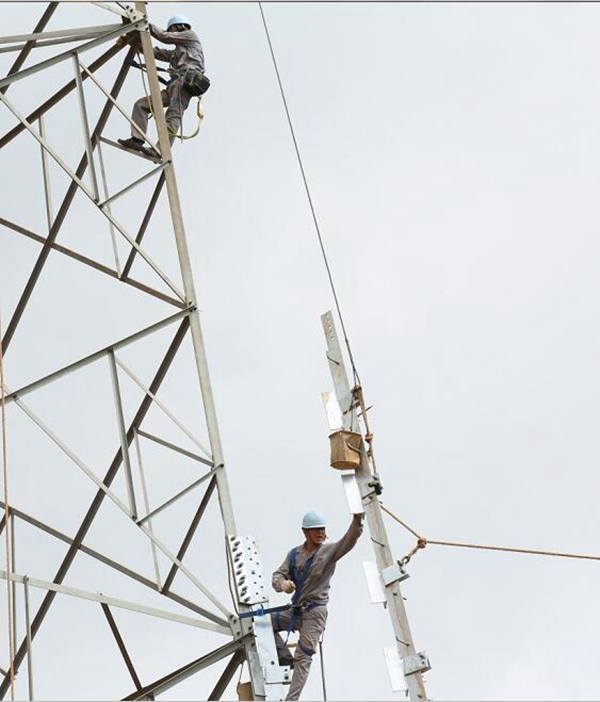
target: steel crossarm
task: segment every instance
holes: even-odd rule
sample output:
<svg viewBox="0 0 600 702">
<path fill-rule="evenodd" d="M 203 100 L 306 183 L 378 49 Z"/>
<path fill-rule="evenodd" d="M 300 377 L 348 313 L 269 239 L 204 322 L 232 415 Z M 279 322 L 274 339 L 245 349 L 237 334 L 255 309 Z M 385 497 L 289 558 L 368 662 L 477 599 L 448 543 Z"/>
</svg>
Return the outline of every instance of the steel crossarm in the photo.
<svg viewBox="0 0 600 702">
<path fill-rule="evenodd" d="M 230 627 L 224 627 L 211 622 L 206 622 L 201 619 L 184 616 L 175 613 L 104 595 L 27 576 L 27 581 L 30 586 L 59 594 L 63 594 L 94 602 L 103 603 L 115 607 L 199 628 L 227 635 L 231 635 Z M 5 580 L 9 578 L 12 582 L 23 583 L 25 576 L 15 573 L 8 574 L 5 570 L 0 570 L 0 579 Z"/>
<path fill-rule="evenodd" d="M 87 555 L 145 586 L 153 591 L 158 592 L 188 609 L 224 627 L 228 624 L 226 620 L 173 592 L 159 588 L 156 583 L 122 564 L 83 544 L 78 545 L 78 550 Z M 8 510 L 10 514 L 64 543 L 71 545 L 74 543 L 74 539 L 11 505 Z M 0 523 L 0 534 L 4 520 L 4 516 Z M 0 501 L 0 507 L 5 508 L 4 502 Z M 178 557 L 180 560 L 183 556 L 178 552 Z"/>
</svg>

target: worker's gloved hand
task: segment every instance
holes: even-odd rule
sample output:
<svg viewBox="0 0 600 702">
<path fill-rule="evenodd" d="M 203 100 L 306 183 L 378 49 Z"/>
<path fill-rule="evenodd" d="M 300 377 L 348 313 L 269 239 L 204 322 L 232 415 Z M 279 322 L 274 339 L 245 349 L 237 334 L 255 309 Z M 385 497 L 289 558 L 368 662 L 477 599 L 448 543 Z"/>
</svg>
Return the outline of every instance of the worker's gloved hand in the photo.
<svg viewBox="0 0 600 702">
<path fill-rule="evenodd" d="M 281 587 L 283 592 L 290 594 L 294 592 L 296 588 L 295 584 L 292 580 L 287 580 L 283 582 Z"/>
</svg>

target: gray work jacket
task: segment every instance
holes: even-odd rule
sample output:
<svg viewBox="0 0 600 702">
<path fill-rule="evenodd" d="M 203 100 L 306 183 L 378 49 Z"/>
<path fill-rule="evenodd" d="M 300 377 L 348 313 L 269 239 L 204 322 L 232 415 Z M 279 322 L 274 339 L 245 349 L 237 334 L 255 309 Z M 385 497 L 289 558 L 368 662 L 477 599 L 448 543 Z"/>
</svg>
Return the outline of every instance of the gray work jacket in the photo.
<svg viewBox="0 0 600 702">
<path fill-rule="evenodd" d="M 175 45 L 175 49 L 165 49 L 157 47 L 154 48 L 154 55 L 156 59 L 169 62 L 169 71 L 175 72 L 181 68 L 189 66 L 195 68 L 204 74 L 205 66 L 203 50 L 199 39 L 196 33 L 192 29 L 179 32 L 168 32 L 163 30 L 150 23 L 150 32 L 152 36 L 162 43 Z"/>
<path fill-rule="evenodd" d="M 362 532 L 362 523 L 354 518 L 349 528 L 342 538 L 337 542 L 321 544 L 315 553 L 314 559 L 297 604 L 312 603 L 327 604 L 329 597 L 330 582 L 336 568 L 337 561 L 349 552 L 355 545 Z M 288 553 L 283 563 L 273 574 L 272 583 L 274 590 L 281 593 L 283 581 L 292 580 L 290 566 L 290 554 Z M 307 561 L 306 544 L 296 547 L 296 566 L 301 570 Z"/>
</svg>

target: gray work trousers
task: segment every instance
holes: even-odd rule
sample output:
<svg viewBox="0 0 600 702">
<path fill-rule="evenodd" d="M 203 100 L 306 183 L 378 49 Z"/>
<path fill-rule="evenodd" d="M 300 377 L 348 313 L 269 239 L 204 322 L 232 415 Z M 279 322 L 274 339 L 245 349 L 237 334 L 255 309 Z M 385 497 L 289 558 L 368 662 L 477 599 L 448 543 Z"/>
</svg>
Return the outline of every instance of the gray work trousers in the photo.
<svg viewBox="0 0 600 702">
<path fill-rule="evenodd" d="M 172 143 L 174 138 L 179 132 L 183 115 L 188 106 L 192 96 L 186 87 L 181 85 L 181 80 L 175 80 L 161 91 L 162 106 L 167 108 L 165 116 Z M 149 115 L 152 111 L 150 106 L 148 97 L 143 97 L 136 101 L 133 108 L 132 117 L 133 122 L 138 125 L 144 134 L 147 134 Z M 133 137 L 141 138 L 140 134 L 132 127 L 131 132 Z"/>
<path fill-rule="evenodd" d="M 324 631 L 327 618 L 327 608 L 323 606 L 313 608 L 299 617 L 295 617 L 291 631 L 300 631 L 300 636 L 295 650 L 293 675 L 286 700 L 298 700 L 308 677 L 313 655 L 315 654 L 321 635 Z M 287 633 L 292 613 L 291 610 L 271 615 L 276 644 L 279 658 L 291 658 L 291 654 L 282 637 L 278 632 L 282 631 Z"/>
</svg>

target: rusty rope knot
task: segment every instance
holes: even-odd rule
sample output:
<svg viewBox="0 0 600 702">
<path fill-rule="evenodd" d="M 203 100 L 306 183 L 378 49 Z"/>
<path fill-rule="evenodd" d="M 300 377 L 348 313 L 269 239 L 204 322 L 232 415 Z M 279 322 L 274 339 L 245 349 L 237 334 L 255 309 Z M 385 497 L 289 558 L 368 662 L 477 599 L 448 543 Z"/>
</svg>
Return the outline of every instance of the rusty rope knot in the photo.
<svg viewBox="0 0 600 702">
<path fill-rule="evenodd" d="M 427 545 L 427 540 L 425 537 L 418 535 L 417 538 L 417 543 L 415 547 L 401 560 L 402 565 L 406 565 L 410 560 L 419 550 L 424 549 Z"/>
</svg>

